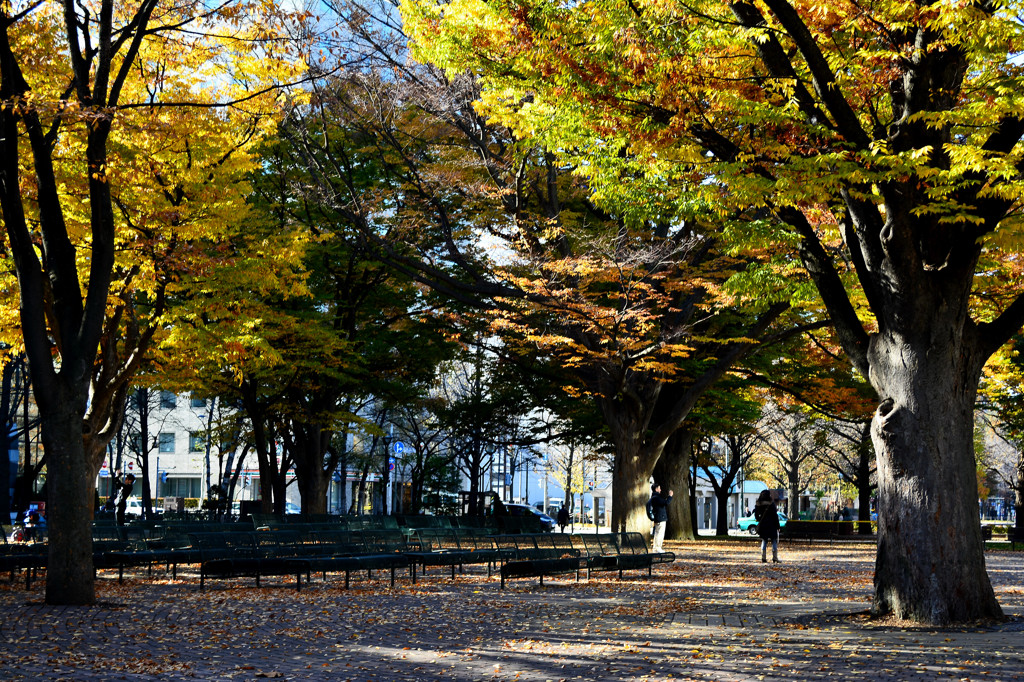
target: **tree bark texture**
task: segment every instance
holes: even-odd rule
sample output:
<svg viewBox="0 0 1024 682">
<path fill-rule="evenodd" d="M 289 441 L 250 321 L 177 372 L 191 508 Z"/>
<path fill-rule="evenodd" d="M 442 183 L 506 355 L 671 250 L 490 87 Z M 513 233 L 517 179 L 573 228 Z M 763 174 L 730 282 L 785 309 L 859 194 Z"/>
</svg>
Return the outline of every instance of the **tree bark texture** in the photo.
<svg viewBox="0 0 1024 682">
<path fill-rule="evenodd" d="M 692 506 L 688 472 L 693 431 L 684 427 L 673 436 L 656 464 L 654 475 L 655 480 L 662 482 L 664 493 L 671 489 L 675 492 L 673 502 L 667 507 L 668 519 L 665 538 L 675 540 L 693 540 L 695 536 L 695 514 L 691 510 Z"/>
<path fill-rule="evenodd" d="M 318 424 L 292 422 L 292 438 L 296 479 L 300 494 L 303 514 L 327 514 L 327 496 L 331 475 L 336 465 L 336 459 L 332 456 L 328 456 L 328 446 L 333 432 L 324 429 Z"/>
<path fill-rule="evenodd" d="M 882 400 L 871 426 L 878 461 L 879 477 L 879 541 L 875 581 L 874 613 L 939 624 L 1002 616 L 985 568 L 984 547 L 978 513 L 976 469 L 973 447 L 973 412 L 982 359 L 949 334 L 949 327 L 936 323 L 915 340 L 886 333 L 873 337 L 870 351 L 871 375 Z"/>
<path fill-rule="evenodd" d="M 92 520 L 94 516 L 94 486 L 100 462 L 89 460 L 81 432 L 81 415 L 84 411 L 84 395 L 80 401 L 69 401 L 62 413 L 52 414 L 42 422 L 41 437 L 48 456 L 47 481 L 48 560 L 46 575 L 46 600 L 49 604 L 72 605 L 89 605 L 95 602 L 92 530 Z"/>
<path fill-rule="evenodd" d="M 612 509 L 612 531 L 617 532 L 639 532 L 649 535 L 652 527 L 651 521 L 646 516 L 646 502 L 650 499 L 651 491 L 649 482 L 654 469 L 654 460 L 651 456 L 642 457 L 640 452 L 624 452 L 617 448 L 615 456 Z"/>
</svg>

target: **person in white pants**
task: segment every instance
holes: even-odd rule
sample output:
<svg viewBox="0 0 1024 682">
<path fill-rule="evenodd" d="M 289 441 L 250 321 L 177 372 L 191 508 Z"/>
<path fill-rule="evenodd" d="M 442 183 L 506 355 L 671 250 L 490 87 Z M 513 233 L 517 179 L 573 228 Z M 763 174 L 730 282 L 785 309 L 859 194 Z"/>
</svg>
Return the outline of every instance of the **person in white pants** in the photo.
<svg viewBox="0 0 1024 682">
<path fill-rule="evenodd" d="M 674 492 L 669 489 L 667 497 L 661 494 L 661 485 L 655 482 L 652 486 L 652 494 L 649 504 L 652 509 L 653 515 L 653 536 L 652 551 L 655 553 L 661 553 L 665 534 L 667 518 L 667 506 L 673 498 Z"/>
</svg>

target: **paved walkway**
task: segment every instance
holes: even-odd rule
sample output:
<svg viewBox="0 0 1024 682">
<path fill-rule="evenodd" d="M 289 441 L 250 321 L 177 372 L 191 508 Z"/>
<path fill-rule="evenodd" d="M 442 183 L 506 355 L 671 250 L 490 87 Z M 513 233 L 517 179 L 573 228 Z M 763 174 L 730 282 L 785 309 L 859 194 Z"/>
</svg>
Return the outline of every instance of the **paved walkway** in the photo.
<svg viewBox="0 0 1024 682">
<path fill-rule="evenodd" d="M 937 630 L 871 623 L 864 614 L 870 600 L 873 548 L 862 545 L 783 547 L 781 565 L 760 565 L 751 543 L 672 543 L 680 558 L 675 564 L 656 568 L 654 579 L 604 576 L 586 581 L 517 581 L 504 590 L 478 570 L 452 581 L 441 571 L 432 571 L 425 582 L 388 589 L 386 581 L 356 581 L 347 592 L 338 579 L 314 584 L 298 593 L 284 582 L 257 590 L 247 581 L 220 583 L 200 594 L 196 575 L 147 580 L 144 573 L 120 586 L 114 573 L 101 573 L 99 592 L 102 603 L 93 607 L 51 607 L 41 604 L 41 587 L 28 594 L 16 584 L 0 587 L 0 679 L 5 680 L 347 680 L 818 680 L 1024 680 L 1024 556 L 995 551 L 989 555 L 990 575 L 1009 620 L 997 626 Z"/>
</svg>

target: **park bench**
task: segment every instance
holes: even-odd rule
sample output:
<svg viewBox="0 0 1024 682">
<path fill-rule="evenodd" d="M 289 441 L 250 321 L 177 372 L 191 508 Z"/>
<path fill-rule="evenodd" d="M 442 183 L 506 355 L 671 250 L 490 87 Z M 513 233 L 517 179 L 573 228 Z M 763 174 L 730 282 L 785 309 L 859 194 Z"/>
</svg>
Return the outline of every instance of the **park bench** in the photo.
<svg viewBox="0 0 1024 682">
<path fill-rule="evenodd" d="M 817 540 L 828 540 L 830 544 L 838 538 L 852 538 L 856 536 L 856 521 L 806 520 L 790 519 L 780 533 L 780 537 L 789 541 L 801 539 L 810 542 Z"/>
<path fill-rule="evenodd" d="M 296 589 L 301 589 L 302 576 L 310 573 L 310 559 L 297 555 L 297 548 L 288 545 L 285 539 L 272 537 L 273 531 L 264 532 L 228 532 L 194 533 L 189 534 L 192 550 L 196 552 L 200 565 L 200 590 L 204 588 L 206 580 L 210 578 L 254 577 L 258 588 L 262 577 L 273 575 L 296 575 Z M 257 541 L 257 535 L 266 535 Z"/>
<path fill-rule="evenodd" d="M 190 539 L 191 534 L 211 534 L 236 532 L 251 533 L 251 525 L 247 523 L 208 521 L 182 521 L 171 519 L 157 523 L 151 522 L 136 522 L 118 527 L 102 519 L 93 523 L 94 563 L 97 568 L 117 568 L 119 582 L 123 582 L 125 568 L 146 567 L 150 576 L 154 566 L 164 564 L 176 580 L 178 565 L 201 564 L 203 556 L 199 548 L 194 548 Z"/>
<path fill-rule="evenodd" d="M 502 557 L 491 538 L 453 529 L 433 528 L 416 531 L 415 538 L 416 548 L 406 552 L 412 561 L 413 569 L 413 583 L 416 579 L 416 566 L 420 567 L 424 576 L 429 566 L 450 567 L 452 578 L 455 579 L 456 567 L 461 573 L 465 565 L 486 564 L 489 578 L 493 567 L 501 562 Z"/>
<path fill-rule="evenodd" d="M 502 589 L 508 579 L 537 577 L 541 586 L 545 576 L 574 574 L 578 582 L 580 572 L 586 568 L 587 560 L 578 548 L 566 546 L 563 541 L 555 536 L 560 534 L 541 533 L 529 534 L 501 535 L 494 538 L 498 551 L 502 553 L 502 561 L 500 572 Z"/>
<path fill-rule="evenodd" d="M 446 516 L 422 515 L 399 515 L 397 518 L 398 526 L 404 530 L 407 536 L 412 537 L 417 532 L 421 530 L 453 530 L 452 520 Z"/>
<path fill-rule="evenodd" d="M 34 543 L 8 542 L 8 538 L 13 532 L 13 527 L 4 524 L 2 532 L 4 536 L 0 548 L 0 571 L 10 572 L 10 582 L 14 582 L 17 572 L 21 570 L 25 570 L 26 589 L 31 589 L 31 584 L 37 574 L 38 569 L 46 567 L 47 559 L 47 544 L 38 542 Z"/>
<path fill-rule="evenodd" d="M 1011 550 L 1014 550 L 1016 545 L 1020 544 L 1024 545 L 1024 531 L 1018 533 L 1017 526 L 1011 526 L 1007 532 L 1007 538 L 1010 544 Z"/>
<path fill-rule="evenodd" d="M 369 578 L 374 570 L 386 570 L 390 572 L 390 586 L 394 586 L 396 579 L 396 571 L 401 568 L 410 568 L 411 560 L 406 554 L 408 548 L 403 534 L 399 531 L 371 531 L 321 530 L 310 533 L 312 545 L 306 549 L 306 557 L 313 572 L 321 573 L 326 581 L 328 573 L 343 572 L 345 576 L 344 588 L 349 589 L 352 572 L 366 571 Z"/>
<path fill-rule="evenodd" d="M 675 560 L 675 553 L 667 552 L 656 553 L 650 552 L 642 533 L 632 532 L 618 534 L 610 533 L 573 535 L 572 540 L 574 545 L 580 547 L 587 561 L 587 573 L 589 578 L 591 571 L 618 571 L 620 580 L 626 570 L 646 570 L 649 576 L 653 574 L 653 565 L 663 563 L 669 563 Z"/>
<path fill-rule="evenodd" d="M 121 550 L 107 552 L 104 556 L 103 562 L 105 566 L 118 568 L 119 573 L 118 580 L 122 583 L 125 568 L 145 566 L 150 577 L 154 566 L 165 565 L 167 571 L 171 572 L 173 579 L 177 579 L 177 569 L 180 564 L 186 565 L 201 563 L 201 555 L 198 549 L 193 548 L 188 535 L 168 530 L 157 537 L 150 537 L 143 540 L 131 541 L 128 547 Z"/>
</svg>

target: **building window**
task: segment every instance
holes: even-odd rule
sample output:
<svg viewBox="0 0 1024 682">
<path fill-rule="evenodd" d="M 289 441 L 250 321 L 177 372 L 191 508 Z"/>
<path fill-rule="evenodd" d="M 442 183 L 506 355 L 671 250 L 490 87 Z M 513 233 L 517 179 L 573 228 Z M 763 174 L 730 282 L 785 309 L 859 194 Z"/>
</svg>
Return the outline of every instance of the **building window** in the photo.
<svg viewBox="0 0 1024 682">
<path fill-rule="evenodd" d="M 167 497 L 174 497 L 197 498 L 201 497 L 200 491 L 201 483 L 201 478 L 183 477 L 168 477 L 161 487 L 162 496 Z"/>
<path fill-rule="evenodd" d="M 163 409 L 174 409 L 176 406 L 176 395 L 171 391 L 161 391 L 160 396 L 160 407 Z"/>
<path fill-rule="evenodd" d="M 204 435 L 200 432 L 191 432 L 189 435 L 189 452 L 201 452 L 205 450 L 205 440 Z"/>
<path fill-rule="evenodd" d="M 172 432 L 161 432 L 159 435 L 159 453 L 175 453 L 175 434 Z"/>
<path fill-rule="evenodd" d="M 190 400 L 190 406 L 193 408 L 202 408 L 206 407 L 206 399 L 204 398 L 192 396 Z"/>
</svg>

